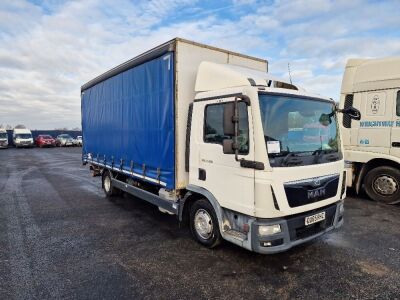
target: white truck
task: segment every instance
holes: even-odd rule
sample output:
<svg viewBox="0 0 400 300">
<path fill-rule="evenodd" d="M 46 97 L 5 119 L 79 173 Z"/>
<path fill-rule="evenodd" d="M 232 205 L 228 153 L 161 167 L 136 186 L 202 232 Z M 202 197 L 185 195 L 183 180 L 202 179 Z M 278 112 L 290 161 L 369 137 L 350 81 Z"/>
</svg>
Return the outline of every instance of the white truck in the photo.
<svg viewBox="0 0 400 300">
<path fill-rule="evenodd" d="M 103 74 L 81 87 L 83 147 L 83 163 L 102 176 L 102 186 L 109 199 L 123 191 L 155 204 L 161 211 L 176 215 L 180 222 L 189 223 L 194 239 L 206 247 L 214 247 L 223 239 L 255 252 L 264 253 L 280 252 L 307 241 L 342 225 L 343 221 L 345 190 L 345 175 L 342 144 L 339 135 L 337 116 L 339 110 L 331 99 L 308 93 L 296 86 L 267 74 L 268 61 L 197 43 L 177 38 L 149 51 Z M 357 110 L 348 107 L 346 111 L 354 118 L 359 118 Z"/>
<path fill-rule="evenodd" d="M 0 128 L 0 148 L 8 148 L 8 135 L 6 129 L 2 128 Z"/>
<path fill-rule="evenodd" d="M 15 128 L 13 131 L 13 142 L 16 148 L 29 147 L 33 147 L 34 145 L 34 143 L 31 131 L 29 129 L 23 128 Z"/>
<path fill-rule="evenodd" d="M 347 185 L 354 188 L 358 194 L 363 188 L 369 197 L 374 200 L 389 204 L 400 203 L 400 57 L 381 59 L 350 59 L 347 63 L 344 74 L 341 91 L 340 106 L 344 108 L 354 106 L 361 111 L 362 117 L 361 121 L 353 121 L 344 115 L 341 121 L 345 151 L 345 158 L 348 172 Z"/>
</svg>

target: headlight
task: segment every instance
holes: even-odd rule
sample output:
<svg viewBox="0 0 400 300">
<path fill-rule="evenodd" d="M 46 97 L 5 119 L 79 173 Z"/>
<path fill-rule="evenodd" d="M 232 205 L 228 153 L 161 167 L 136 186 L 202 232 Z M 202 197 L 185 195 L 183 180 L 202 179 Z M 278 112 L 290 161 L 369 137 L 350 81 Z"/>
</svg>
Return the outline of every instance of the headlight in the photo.
<svg viewBox="0 0 400 300">
<path fill-rule="evenodd" d="M 281 228 L 280 224 L 277 224 L 273 225 L 262 225 L 258 227 L 259 236 L 260 235 L 271 235 L 276 234 L 281 232 Z"/>
</svg>

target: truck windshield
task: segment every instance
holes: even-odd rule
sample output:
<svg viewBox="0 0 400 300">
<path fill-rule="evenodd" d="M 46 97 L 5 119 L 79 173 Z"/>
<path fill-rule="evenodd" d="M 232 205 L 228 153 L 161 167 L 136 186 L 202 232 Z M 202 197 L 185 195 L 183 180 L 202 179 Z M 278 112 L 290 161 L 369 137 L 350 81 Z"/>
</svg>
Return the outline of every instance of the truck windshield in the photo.
<svg viewBox="0 0 400 300">
<path fill-rule="evenodd" d="M 0 139 L 7 139 L 8 138 L 7 133 L 0 133 Z"/>
<path fill-rule="evenodd" d="M 32 138 L 31 134 L 16 134 L 15 137 L 21 139 L 28 139 Z"/>
<path fill-rule="evenodd" d="M 262 121 L 266 146 L 270 160 L 271 166 L 286 166 L 316 164 L 340 159 L 338 141 L 338 134 L 336 118 L 333 103 L 317 99 L 285 95 L 273 94 L 259 94 Z"/>
</svg>

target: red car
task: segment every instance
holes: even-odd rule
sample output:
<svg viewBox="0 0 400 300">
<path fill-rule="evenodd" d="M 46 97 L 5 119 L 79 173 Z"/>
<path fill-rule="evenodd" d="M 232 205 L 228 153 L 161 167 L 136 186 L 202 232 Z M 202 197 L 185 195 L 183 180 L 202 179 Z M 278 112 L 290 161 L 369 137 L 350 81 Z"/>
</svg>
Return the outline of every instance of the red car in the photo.
<svg viewBox="0 0 400 300">
<path fill-rule="evenodd" d="M 54 138 L 49 135 L 40 135 L 35 138 L 35 142 L 36 146 L 41 147 L 54 147 L 56 146 L 56 142 Z"/>
</svg>

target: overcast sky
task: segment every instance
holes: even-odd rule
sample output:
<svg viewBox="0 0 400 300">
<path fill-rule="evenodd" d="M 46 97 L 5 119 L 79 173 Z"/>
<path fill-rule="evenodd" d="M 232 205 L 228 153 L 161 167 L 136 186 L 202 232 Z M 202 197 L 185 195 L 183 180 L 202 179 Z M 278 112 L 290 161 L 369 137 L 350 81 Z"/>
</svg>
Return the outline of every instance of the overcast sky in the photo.
<svg viewBox="0 0 400 300">
<path fill-rule="evenodd" d="M 400 0 L 386 1 L 347 0 L 341 1 L 318 0 L 280 1 L 239 0 L 225 1 L 165 0 L 141 1 L 116 0 L 112 1 L 80 1 L 38 0 L 32 1 L 0 0 L 0 124 L 16 125 L 21 122 L 33 129 L 52 129 L 56 127 L 80 127 L 80 86 L 94 77 L 150 48 L 177 36 L 268 59 L 272 74 L 288 78 L 286 63 L 290 62 L 293 81 L 307 89 L 335 99 L 339 98 L 341 78 L 346 60 L 351 57 L 378 57 L 400 55 Z"/>
</svg>

